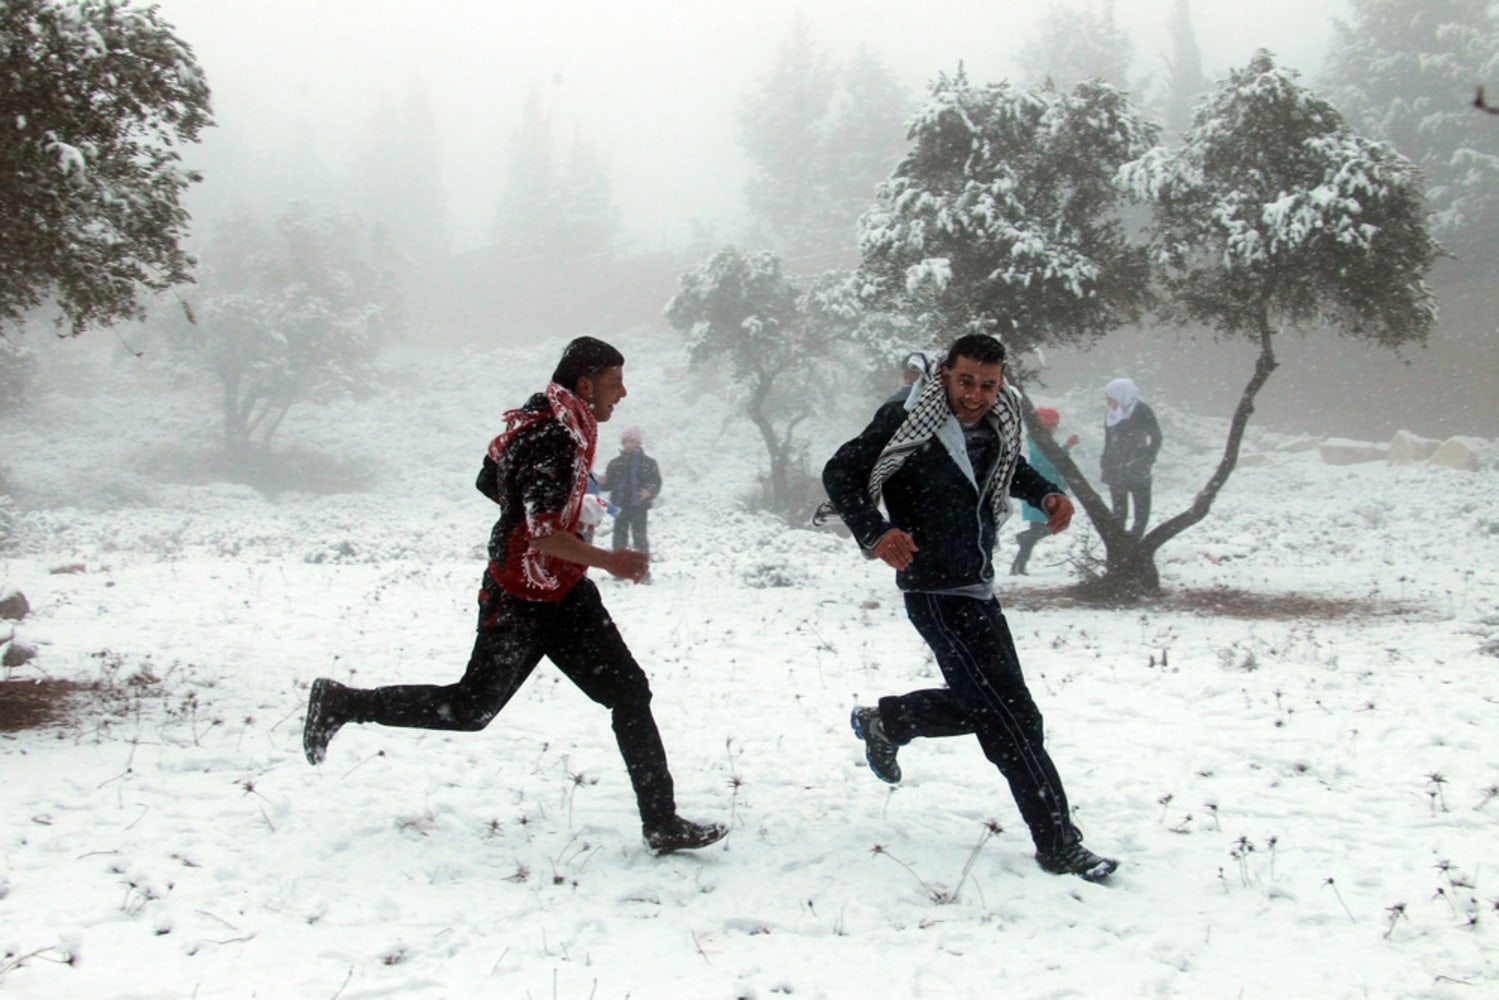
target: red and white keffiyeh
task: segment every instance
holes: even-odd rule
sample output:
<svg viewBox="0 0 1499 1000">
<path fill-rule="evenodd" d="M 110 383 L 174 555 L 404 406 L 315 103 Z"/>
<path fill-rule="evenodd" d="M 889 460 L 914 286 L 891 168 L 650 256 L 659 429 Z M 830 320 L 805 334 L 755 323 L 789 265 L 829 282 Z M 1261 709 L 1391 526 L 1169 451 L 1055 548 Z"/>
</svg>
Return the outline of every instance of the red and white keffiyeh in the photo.
<svg viewBox="0 0 1499 1000">
<path fill-rule="evenodd" d="M 551 411 L 513 409 L 505 412 L 506 429 L 491 441 L 488 452 L 491 459 L 500 464 L 505 452 L 518 437 L 541 421 L 555 419 L 567 432 L 576 447 L 571 469 L 572 486 L 562 512 L 527 512 L 525 526 L 528 537 L 534 538 L 579 530 L 583 505 L 586 497 L 589 471 L 594 463 L 597 438 L 597 421 L 588 403 L 557 382 L 550 382 L 544 391 Z M 559 588 L 558 561 L 527 544 L 521 554 L 521 573 L 529 586 L 540 592 L 554 592 Z"/>
</svg>

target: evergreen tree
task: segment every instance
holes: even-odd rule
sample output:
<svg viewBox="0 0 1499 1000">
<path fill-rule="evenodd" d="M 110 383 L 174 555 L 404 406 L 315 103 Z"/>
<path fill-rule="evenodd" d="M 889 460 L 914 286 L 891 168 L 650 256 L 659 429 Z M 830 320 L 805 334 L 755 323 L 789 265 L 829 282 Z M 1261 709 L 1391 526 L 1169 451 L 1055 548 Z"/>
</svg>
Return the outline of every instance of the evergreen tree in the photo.
<svg viewBox="0 0 1499 1000">
<path fill-rule="evenodd" d="M 962 332 L 985 332 L 1004 338 L 1018 361 L 1025 351 L 1044 344 L 1087 345 L 1114 328 L 1137 319 L 1146 303 L 1148 271 L 1145 248 L 1131 245 L 1120 217 L 1121 193 L 1114 179 L 1118 168 L 1143 154 L 1154 142 L 1154 128 L 1137 115 L 1121 92 L 1100 82 L 1081 83 L 1068 95 L 1049 86 L 1021 90 L 1006 83 L 972 86 L 961 69 L 955 77 L 941 76 L 910 124 L 910 150 L 880 192 L 879 207 L 867 217 L 861 243 L 861 271 L 877 308 L 909 316 L 917 343 L 946 343 Z"/>
<path fill-rule="evenodd" d="M 1201 55 L 1191 20 L 1190 0 L 1176 0 L 1170 20 L 1171 54 L 1167 61 L 1166 85 L 1163 100 L 1163 116 L 1167 135 L 1173 138 L 1183 133 L 1191 123 L 1193 110 L 1207 95 L 1211 87 L 1203 71 Z"/>
<path fill-rule="evenodd" d="M 539 97 L 533 93 L 527 102 L 521 125 L 514 134 L 497 224 L 496 243 L 509 255 L 522 258 L 534 257 L 572 259 L 615 252 L 619 228 L 618 214 L 603 158 L 594 145 L 576 135 L 566 159 L 559 162 L 549 117 L 543 111 Z"/>
<path fill-rule="evenodd" d="M 888 176 L 903 149 L 903 122 L 912 105 L 895 76 L 879 58 L 861 47 L 844 66 L 834 67 L 826 51 L 813 44 L 805 17 L 798 16 L 769 77 L 745 100 L 740 117 L 742 146 L 756 168 L 745 189 L 758 238 L 793 258 L 852 249 L 856 243 L 859 217 L 873 205 L 876 186 Z"/>
<path fill-rule="evenodd" d="M 208 86 L 191 50 L 151 6 L 141 11 L 120 0 L 8 0 L 0 6 L 0 118 L 7 135 L 0 147 L 0 333 L 21 324 L 26 312 L 53 301 L 70 333 L 144 315 L 143 294 L 190 282 L 191 258 L 181 247 L 190 222 L 181 197 L 200 176 L 181 166 L 181 150 L 211 124 Z"/>
<path fill-rule="evenodd" d="M 829 233 L 829 198 L 822 154 L 827 142 L 828 117 L 835 95 L 836 83 L 827 52 L 814 44 L 806 17 L 798 12 L 793 24 L 791 36 L 779 52 L 770 75 L 744 104 L 739 117 L 743 147 L 757 169 L 746 185 L 746 196 L 753 218 L 763 229 L 766 240 L 792 254 L 814 252 L 837 244 L 837 237 Z"/>
<path fill-rule="evenodd" d="M 562 241 L 568 255 L 576 257 L 611 255 L 617 250 L 620 227 L 619 214 L 613 199 L 613 191 L 604 160 L 595 144 L 578 135 L 574 139 L 561 175 L 562 225 Z"/>
<path fill-rule="evenodd" d="M 360 214 L 371 222 L 398 256 L 421 266 L 446 259 L 450 246 L 440 150 L 430 99 L 425 89 L 414 83 L 399 104 L 381 94 L 367 137 L 359 171 Z"/>
<path fill-rule="evenodd" d="M 875 205 L 877 185 L 888 178 L 903 155 L 905 144 L 905 120 L 914 110 L 916 104 L 881 58 L 861 47 L 839 73 L 839 88 L 827 127 L 826 141 L 817 158 L 826 179 L 829 248 L 838 249 L 857 245 L 859 218 Z"/>
<path fill-rule="evenodd" d="M 1499 16 L 1491 0 L 1351 0 L 1352 18 L 1334 21 L 1334 36 L 1326 70 L 1330 97 L 1349 118 L 1372 136 L 1388 142 L 1415 162 L 1427 177 L 1436 234 L 1459 256 L 1485 265 L 1492 257 L 1499 228 L 1499 131 L 1475 121 L 1471 101 L 1476 85 L 1499 76 Z"/>
<path fill-rule="evenodd" d="M 533 93 L 526 100 L 521 123 L 513 134 L 504 176 L 504 186 L 496 224 L 495 243 L 512 256 L 520 257 L 561 255 L 565 250 L 562 232 L 563 204 L 549 116 L 543 112 L 539 96 Z"/>
<path fill-rule="evenodd" d="M 1054 0 L 1048 6 L 1039 26 L 1038 36 L 1018 53 L 1017 60 L 1031 82 L 1040 83 L 1049 80 L 1058 88 L 1065 90 L 1085 80 L 1099 80 L 1123 91 L 1129 90 L 1128 74 L 1132 60 L 1132 46 L 1127 34 L 1115 21 L 1114 0 L 1085 0 L 1080 4 Z"/>
</svg>

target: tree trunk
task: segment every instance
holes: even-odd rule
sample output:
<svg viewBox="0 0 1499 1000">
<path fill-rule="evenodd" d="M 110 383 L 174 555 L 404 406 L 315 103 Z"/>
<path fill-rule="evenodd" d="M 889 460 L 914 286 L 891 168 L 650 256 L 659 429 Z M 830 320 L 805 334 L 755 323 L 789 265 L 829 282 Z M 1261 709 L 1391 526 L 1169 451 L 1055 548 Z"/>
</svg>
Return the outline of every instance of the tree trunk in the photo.
<svg viewBox="0 0 1499 1000">
<path fill-rule="evenodd" d="M 238 375 L 234 373 L 219 372 L 223 388 L 223 422 L 226 453 L 232 457 L 242 456 L 249 450 L 249 433 L 246 405 L 240 400 Z"/>
<path fill-rule="evenodd" d="M 1243 391 L 1230 423 L 1223 454 L 1215 471 L 1186 510 L 1158 524 L 1138 539 L 1114 518 L 1111 506 L 1098 494 L 1068 454 L 1048 434 L 1038 434 L 1033 407 L 1027 397 L 1023 411 L 1027 426 L 1040 451 L 1052 462 L 1088 516 L 1106 546 L 1105 567 L 1101 576 L 1085 583 L 1081 589 L 1087 596 L 1109 604 L 1125 604 L 1160 592 L 1160 579 L 1154 556 L 1163 545 L 1206 517 L 1213 503 L 1237 465 L 1242 438 L 1254 408 L 1254 400 L 1278 364 L 1273 351 L 1274 330 L 1270 327 L 1267 309 L 1262 305 L 1258 318 L 1260 350 L 1253 373 Z"/>
<path fill-rule="evenodd" d="M 778 513 L 783 511 L 789 491 L 788 461 L 775 430 L 774 425 L 764 411 L 764 403 L 769 394 L 772 384 L 768 376 L 760 375 L 748 401 L 747 414 L 759 432 L 769 457 L 770 465 L 769 477 L 766 486 L 766 502 L 769 509 Z"/>
</svg>

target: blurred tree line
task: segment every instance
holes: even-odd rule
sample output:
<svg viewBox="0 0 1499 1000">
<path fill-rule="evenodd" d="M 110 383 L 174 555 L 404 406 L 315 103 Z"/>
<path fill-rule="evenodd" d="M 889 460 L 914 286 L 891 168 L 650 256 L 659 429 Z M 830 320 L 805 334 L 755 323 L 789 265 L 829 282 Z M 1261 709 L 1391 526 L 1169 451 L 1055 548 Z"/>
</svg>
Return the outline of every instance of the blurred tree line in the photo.
<svg viewBox="0 0 1499 1000">
<path fill-rule="evenodd" d="M 1010 341 L 1021 379 L 1039 376 L 1046 348 L 1085 352 L 1116 332 L 1155 323 L 1256 342 L 1260 357 L 1238 407 L 1247 412 L 1274 366 L 1278 330 L 1338 330 L 1395 348 L 1423 342 L 1432 323 L 1422 277 L 1438 253 L 1431 232 L 1470 270 L 1490 249 L 1499 156 L 1488 120 L 1464 116 L 1474 84 L 1493 77 L 1499 36 L 1492 5 L 1478 0 L 1351 0 L 1351 17 L 1337 22 L 1324 76 L 1309 88 L 1267 54 L 1209 84 L 1185 0 L 1176 0 L 1168 25 L 1172 47 L 1159 70 L 1133 78 L 1132 48 L 1108 1 L 1059 2 L 1044 9 L 1035 38 L 1018 53 L 1023 79 L 979 86 L 959 67 L 915 100 L 868 51 L 836 64 L 801 17 L 738 111 L 742 148 L 754 169 L 743 194 L 752 219 L 737 248 L 705 242 L 666 312 L 696 364 L 721 366 L 766 446 L 768 504 L 789 514 L 805 499 L 809 457 L 799 430 L 816 413 L 817 379 L 839 369 L 886 381 L 901 349 L 936 346 L 969 329 L 991 330 Z M 377 104 L 352 184 L 309 158 L 293 166 L 307 199 L 290 209 L 241 211 L 199 237 L 196 289 L 182 195 L 200 176 L 182 166 L 182 152 L 210 122 L 207 84 L 188 47 L 150 11 L 104 0 L 16 0 L 0 16 L 7 119 L 22 123 L 22 142 L 0 149 L 4 254 L 0 256 L 0 383 L 14 406 L 34 365 L 15 332 L 45 310 L 76 332 L 154 314 L 153 332 L 180 362 L 216 378 L 229 449 L 264 448 L 295 401 L 359 389 L 382 342 L 427 334 L 437 276 L 453 268 L 435 123 L 421 88 Z M 494 259 L 598 260 L 626 255 L 605 152 L 580 133 L 560 147 L 543 101 L 528 94 L 495 187 Z M 134 55 L 124 63 L 62 29 L 93 19 Z M 1220 245 L 1238 252 L 1253 243 L 1242 272 L 1213 273 L 1191 250 Z M 57 58 L 33 43 L 47 27 L 89 72 L 57 75 Z M 1277 198 L 1219 161 L 1240 156 L 1283 185 Z M 1212 206 L 1227 229 L 1190 231 L 1180 205 Z M 1109 570 L 1150 574 L 1150 558 L 1110 550 Z M 1353 221 L 1359 213 L 1407 240 L 1399 254 Z M 88 102 L 106 78 L 132 100 Z M 255 159 L 230 139 L 218 155 Z M 1280 100 L 1256 119 L 1252 97 Z M 1260 147 L 1239 132 L 1258 119 Z M 1215 282 L 1240 299 L 1205 294 Z"/>
<path fill-rule="evenodd" d="M 1119 82 L 1128 77 L 1128 41 L 1112 20 L 1112 6 L 1054 4 L 1025 60 L 1034 83 L 973 85 L 963 70 L 940 76 L 907 124 L 907 150 L 861 219 L 858 266 L 815 276 L 787 276 L 777 252 L 721 249 L 683 277 L 666 315 L 687 336 L 694 363 L 725 363 L 767 445 L 766 503 L 795 521 L 809 513 L 795 483 L 816 477 L 794 435 L 818 391 L 796 380 L 863 355 L 892 377 L 893 346 L 943 344 L 968 331 L 1000 335 L 1011 348 L 1010 378 L 1024 385 L 1039 377 L 1045 348 L 1088 350 L 1121 328 L 1147 321 L 1254 344 L 1253 363 L 1237 399 L 1220 463 L 1188 507 L 1137 539 L 1117 523 L 1080 468 L 1058 449 L 1051 455 L 1103 540 L 1107 553 L 1089 588 L 1110 600 L 1157 591 L 1156 551 L 1203 518 L 1236 466 L 1243 434 L 1260 392 L 1281 362 L 1276 352 L 1282 330 L 1332 333 L 1396 350 L 1425 343 L 1436 322 L 1436 299 L 1425 280 L 1443 251 L 1435 239 L 1424 178 L 1411 157 L 1366 131 L 1264 51 L 1202 93 L 1190 90 L 1202 77 L 1185 2 L 1172 14 L 1173 56 L 1151 102 L 1136 102 Z M 755 190 L 770 234 L 815 212 L 779 213 L 782 205 L 804 204 L 807 179 L 791 173 L 788 158 L 765 160 L 780 166 Z M 817 107 L 803 99 L 817 65 L 798 36 L 778 63 L 785 109 Z M 1176 124 L 1165 139 L 1152 111 Z M 769 198 L 767 184 L 779 178 L 784 198 Z M 1400 4 L 1367 0 L 1356 13 Z M 782 239 L 781 252 L 796 252 L 806 244 Z M 780 434 L 763 431 L 779 416 Z"/>
</svg>

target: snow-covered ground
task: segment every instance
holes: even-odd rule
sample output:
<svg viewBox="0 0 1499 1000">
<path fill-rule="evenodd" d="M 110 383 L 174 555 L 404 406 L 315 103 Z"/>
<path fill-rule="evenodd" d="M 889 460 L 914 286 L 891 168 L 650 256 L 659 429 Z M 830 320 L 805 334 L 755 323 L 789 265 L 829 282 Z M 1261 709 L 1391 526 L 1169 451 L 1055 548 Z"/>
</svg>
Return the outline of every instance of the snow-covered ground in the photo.
<svg viewBox="0 0 1499 1000">
<path fill-rule="evenodd" d="M 463 735 L 349 726 L 317 770 L 301 758 L 300 729 L 308 682 L 323 674 L 362 684 L 456 680 L 469 650 L 475 594 L 493 509 L 471 482 L 501 413 L 544 383 L 558 344 L 453 359 L 393 352 L 373 399 L 294 409 L 277 441 L 361 474 L 361 492 L 269 495 L 190 474 L 216 434 L 211 392 L 154 387 L 119 373 L 0 421 L 0 463 L 22 503 L 22 549 L 0 556 L 0 582 L 22 589 L 35 609 L 16 632 L 41 653 L 9 676 L 110 682 L 105 699 L 73 724 L 0 737 L 0 992 L 19 997 L 1244 997 L 1477 997 L 1499 993 L 1499 682 L 1499 476 L 1372 463 L 1337 467 L 1257 431 L 1210 518 L 1162 552 L 1161 573 L 1171 590 L 1225 588 L 1363 604 L 1365 612 L 1253 619 L 1164 609 L 1096 610 L 1049 597 L 1092 534 L 1085 521 L 1037 548 L 1031 577 L 999 583 L 1056 759 L 1090 846 L 1122 858 L 1120 873 L 1103 886 L 1041 872 L 1004 784 L 971 740 L 919 741 L 901 752 L 905 782 L 892 790 L 871 776 L 845 721 L 852 703 L 935 682 L 936 668 L 904 616 L 889 572 L 834 533 L 791 529 L 744 506 L 761 464 L 756 436 L 685 369 L 678 346 L 623 336 L 629 397 L 604 429 L 603 460 L 624 424 L 640 423 L 668 482 L 652 521 L 654 586 L 600 580 L 607 604 L 650 675 L 684 814 L 732 824 L 722 846 L 658 860 L 646 853 L 607 717 L 545 663 L 488 731 Z M 1178 512 L 1216 463 L 1224 428 L 1157 401 L 1166 433 L 1155 509 Z M 1055 397 L 1084 469 L 1095 470 L 1101 413 L 1096 386 Z M 816 428 L 819 457 L 858 427 L 878 400 L 850 400 L 845 419 Z"/>
</svg>

